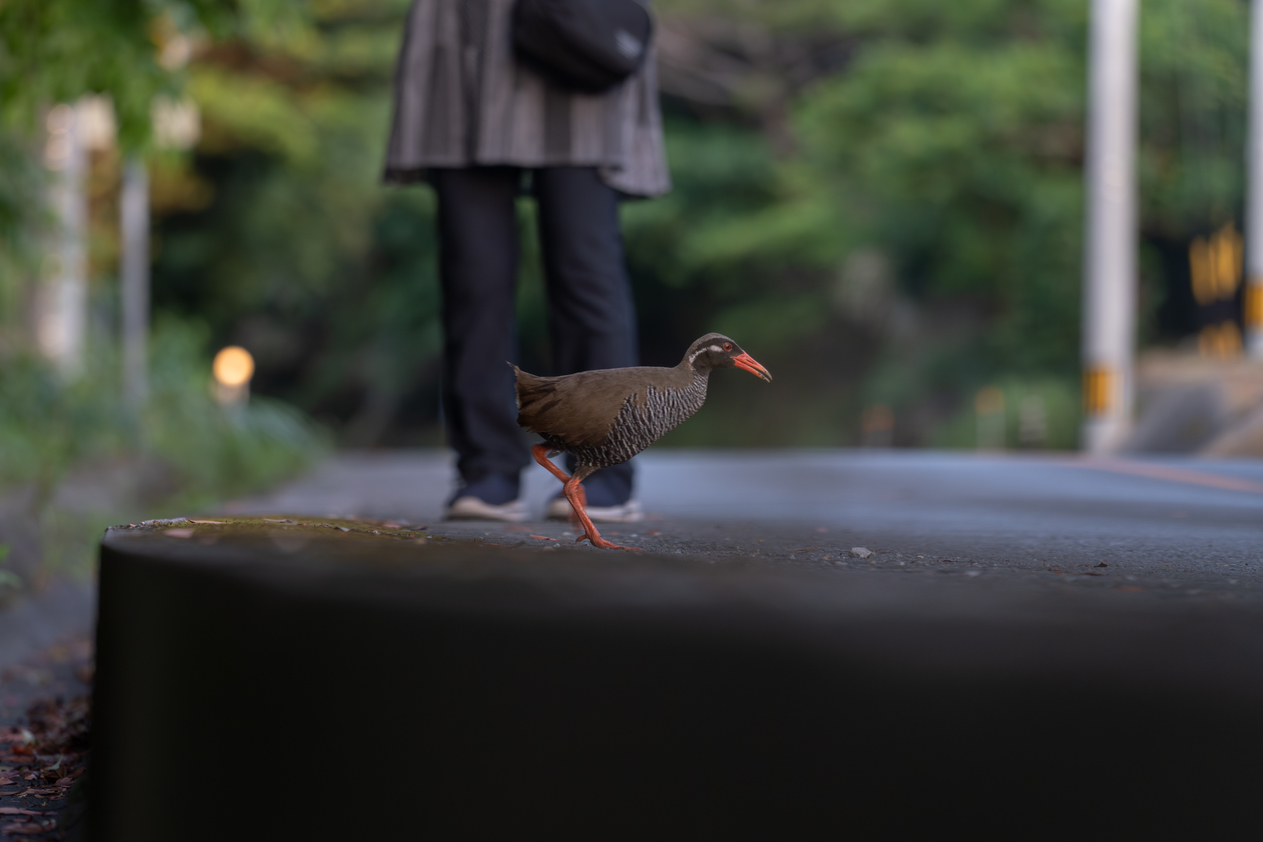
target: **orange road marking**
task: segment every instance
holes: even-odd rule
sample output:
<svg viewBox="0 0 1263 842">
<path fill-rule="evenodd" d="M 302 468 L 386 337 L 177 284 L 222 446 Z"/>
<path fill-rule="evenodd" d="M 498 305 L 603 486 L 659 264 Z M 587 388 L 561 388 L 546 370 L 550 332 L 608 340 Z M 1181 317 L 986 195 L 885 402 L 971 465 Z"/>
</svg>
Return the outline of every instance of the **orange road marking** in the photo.
<svg viewBox="0 0 1263 842">
<path fill-rule="evenodd" d="M 1181 483 L 1198 485 L 1226 490 L 1263 494 L 1263 483 L 1201 471 L 1115 459 L 1093 459 L 1072 462 L 1075 466 L 1085 468 Z"/>
</svg>

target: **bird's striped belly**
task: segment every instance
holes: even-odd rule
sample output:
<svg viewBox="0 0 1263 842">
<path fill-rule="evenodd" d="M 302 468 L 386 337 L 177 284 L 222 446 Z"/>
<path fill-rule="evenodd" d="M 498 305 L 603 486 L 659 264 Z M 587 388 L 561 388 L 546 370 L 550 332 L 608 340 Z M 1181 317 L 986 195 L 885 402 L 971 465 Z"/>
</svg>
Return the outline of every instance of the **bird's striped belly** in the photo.
<svg viewBox="0 0 1263 842">
<path fill-rule="evenodd" d="M 636 401 L 634 394 L 628 398 L 612 424 L 609 434 L 600 444 L 587 447 L 564 447 L 583 465 L 606 467 L 627 461 L 697 412 L 705 401 L 707 382 L 706 377 L 696 377 L 685 389 L 658 389 L 648 386 L 643 403 Z"/>
</svg>

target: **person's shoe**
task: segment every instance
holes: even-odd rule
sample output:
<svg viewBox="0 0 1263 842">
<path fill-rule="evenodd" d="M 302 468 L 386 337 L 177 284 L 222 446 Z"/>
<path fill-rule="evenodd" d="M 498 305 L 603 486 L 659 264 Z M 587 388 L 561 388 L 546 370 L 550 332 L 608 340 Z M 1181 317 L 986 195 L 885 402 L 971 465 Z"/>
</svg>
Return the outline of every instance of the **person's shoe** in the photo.
<svg viewBox="0 0 1263 842">
<path fill-rule="evenodd" d="M 525 503 L 518 498 L 518 483 L 514 477 L 497 474 L 490 474 L 463 486 L 449 503 L 445 513 L 445 520 L 486 520 L 508 522 L 524 522 L 528 517 Z"/>
<path fill-rule="evenodd" d="M 511 522 L 524 522 L 529 518 L 525 503 L 519 499 L 502 504 L 489 504 L 475 496 L 466 495 L 455 498 L 449 505 L 445 513 L 445 520 L 481 520 Z"/>
<path fill-rule="evenodd" d="M 633 499 L 624 503 L 607 506 L 599 506 L 589 505 L 586 510 L 588 515 L 594 523 L 633 523 L 642 521 L 645 517 L 640 502 Z M 559 496 L 550 501 L 546 509 L 546 517 L 550 520 L 570 520 L 574 508 L 564 496 Z"/>
</svg>

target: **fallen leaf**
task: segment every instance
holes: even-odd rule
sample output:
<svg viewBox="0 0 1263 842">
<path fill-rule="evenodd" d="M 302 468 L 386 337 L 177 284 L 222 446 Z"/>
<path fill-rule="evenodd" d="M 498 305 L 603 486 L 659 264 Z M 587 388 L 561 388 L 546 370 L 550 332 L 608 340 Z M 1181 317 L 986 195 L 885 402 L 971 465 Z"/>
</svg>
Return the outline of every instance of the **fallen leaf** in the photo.
<svg viewBox="0 0 1263 842">
<path fill-rule="evenodd" d="M 644 534 L 651 536 L 656 536 L 662 534 L 660 530 L 649 530 Z"/>
<path fill-rule="evenodd" d="M 15 838 L 18 836 L 41 834 L 45 832 L 45 828 L 40 824 L 32 822 L 16 822 L 0 826 L 0 832 L 7 834 L 13 834 Z"/>
<path fill-rule="evenodd" d="M 8 777 L 4 776 L 0 776 L 0 786 L 5 786 L 14 784 L 16 782 L 14 780 Z"/>
<path fill-rule="evenodd" d="M 69 787 L 73 783 L 75 779 L 73 776 L 68 775 L 58 779 L 54 784 L 55 787 Z"/>
<path fill-rule="evenodd" d="M 39 823 L 31 822 L 19 822 L 6 825 L 2 828 L 6 833 L 26 835 L 29 834 L 40 834 L 45 833 L 56 827 L 56 822 L 50 819 L 46 819 Z"/>
<path fill-rule="evenodd" d="M 0 815 L 20 815 L 31 816 L 52 815 L 53 811 L 32 810 L 14 807 L 0 807 Z"/>
<path fill-rule="evenodd" d="M 170 537 L 185 539 L 192 537 L 195 530 L 191 528 L 172 528 L 164 530 L 164 534 Z"/>
<path fill-rule="evenodd" d="M 529 537 L 535 539 L 547 541 L 557 541 L 557 539 L 540 535 L 533 534 L 529 534 Z"/>
<path fill-rule="evenodd" d="M 813 546 L 794 549 L 789 550 L 790 553 L 805 552 L 813 551 L 819 548 L 815 546 Z"/>
</svg>

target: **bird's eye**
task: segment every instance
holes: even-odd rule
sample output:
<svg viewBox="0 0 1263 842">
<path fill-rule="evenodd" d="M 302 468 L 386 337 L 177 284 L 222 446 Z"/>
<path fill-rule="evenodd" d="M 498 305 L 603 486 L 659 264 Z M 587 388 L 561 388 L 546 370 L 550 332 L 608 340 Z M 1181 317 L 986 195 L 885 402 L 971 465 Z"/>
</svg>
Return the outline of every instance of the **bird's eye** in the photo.
<svg viewBox="0 0 1263 842">
<path fill-rule="evenodd" d="M 726 351 L 731 351 L 732 349 L 732 344 L 730 343 L 724 343 L 723 348 Z"/>
</svg>

